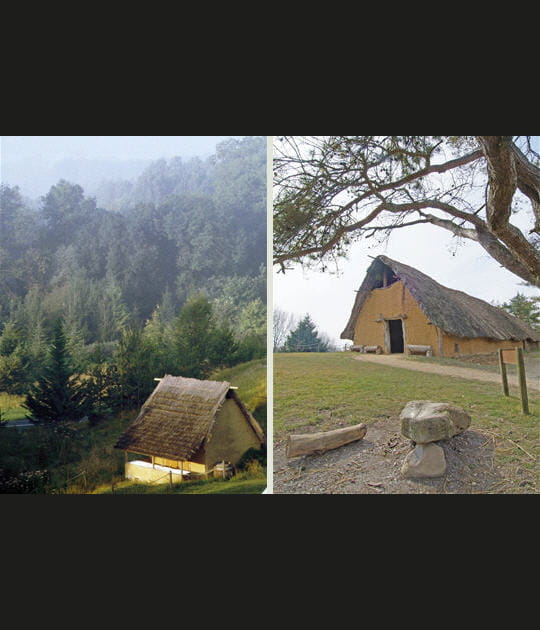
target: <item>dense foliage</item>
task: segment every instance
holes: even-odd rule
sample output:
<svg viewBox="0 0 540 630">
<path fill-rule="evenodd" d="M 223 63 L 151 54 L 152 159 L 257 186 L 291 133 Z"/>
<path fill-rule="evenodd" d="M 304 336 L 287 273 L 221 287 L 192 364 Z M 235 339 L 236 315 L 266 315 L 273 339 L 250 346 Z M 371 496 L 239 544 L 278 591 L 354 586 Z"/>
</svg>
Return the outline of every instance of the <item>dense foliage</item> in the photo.
<svg viewBox="0 0 540 630">
<path fill-rule="evenodd" d="M 155 161 L 134 182 L 108 182 L 98 191 L 99 203 L 76 183 L 60 180 L 40 201 L 37 211 L 16 187 L 0 186 L 0 390 L 25 395 L 32 384 L 42 379 L 56 321 L 61 316 L 71 371 L 87 374 L 100 410 L 111 409 L 110 394 L 121 407 L 140 403 L 155 379 L 167 371 L 202 378 L 211 369 L 262 356 L 266 348 L 266 140 L 262 136 L 222 142 L 208 159 Z"/>
</svg>

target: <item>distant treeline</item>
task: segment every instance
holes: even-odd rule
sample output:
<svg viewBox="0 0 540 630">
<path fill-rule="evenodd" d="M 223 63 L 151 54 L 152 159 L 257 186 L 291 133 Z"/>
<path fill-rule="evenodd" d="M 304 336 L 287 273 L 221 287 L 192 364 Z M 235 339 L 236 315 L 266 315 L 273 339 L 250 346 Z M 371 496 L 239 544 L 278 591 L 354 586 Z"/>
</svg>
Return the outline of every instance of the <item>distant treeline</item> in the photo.
<svg viewBox="0 0 540 630">
<path fill-rule="evenodd" d="M 162 342 L 156 334 L 174 335 L 175 356 L 182 344 L 171 331 L 180 332 L 179 318 L 185 306 L 198 304 L 221 340 L 222 350 L 212 349 L 213 362 L 221 366 L 263 355 L 266 341 L 266 138 L 248 137 L 219 144 L 215 155 L 207 159 L 156 161 L 136 181 L 104 184 L 99 195 L 100 205 L 76 183 L 61 180 L 41 199 L 37 210 L 24 200 L 18 187 L 0 186 L 0 390 L 25 391 L 27 383 L 36 379 L 47 354 L 55 324 L 61 317 L 69 355 L 79 372 L 95 363 L 97 346 L 100 355 L 111 358 L 129 335 L 142 335 L 143 341 L 157 348 Z M 167 367 L 167 357 L 154 363 L 155 370 Z M 229 339 L 226 352 L 223 339 Z"/>
</svg>

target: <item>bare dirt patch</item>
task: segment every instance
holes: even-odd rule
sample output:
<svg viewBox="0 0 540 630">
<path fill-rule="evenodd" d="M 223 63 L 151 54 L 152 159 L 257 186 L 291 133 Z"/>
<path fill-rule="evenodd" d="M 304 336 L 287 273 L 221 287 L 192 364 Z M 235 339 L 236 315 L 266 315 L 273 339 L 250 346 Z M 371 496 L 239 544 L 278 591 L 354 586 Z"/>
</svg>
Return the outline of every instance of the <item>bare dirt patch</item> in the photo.
<svg viewBox="0 0 540 630">
<path fill-rule="evenodd" d="M 505 437 L 485 430 L 473 427 L 449 440 L 437 442 L 444 450 L 447 463 L 447 471 L 443 477 L 431 479 L 405 479 L 401 477 L 400 471 L 404 458 L 411 449 L 411 442 L 401 434 L 399 416 L 388 418 L 369 424 L 366 436 L 361 440 L 321 454 L 288 459 L 285 454 L 286 440 L 280 439 L 274 443 L 274 459 L 273 492 L 291 494 L 485 494 L 525 494 L 536 493 L 536 483 L 534 474 L 520 463 L 496 464 L 496 452 L 510 447 L 515 448 Z M 524 462 L 529 456 L 522 452 Z"/>
</svg>

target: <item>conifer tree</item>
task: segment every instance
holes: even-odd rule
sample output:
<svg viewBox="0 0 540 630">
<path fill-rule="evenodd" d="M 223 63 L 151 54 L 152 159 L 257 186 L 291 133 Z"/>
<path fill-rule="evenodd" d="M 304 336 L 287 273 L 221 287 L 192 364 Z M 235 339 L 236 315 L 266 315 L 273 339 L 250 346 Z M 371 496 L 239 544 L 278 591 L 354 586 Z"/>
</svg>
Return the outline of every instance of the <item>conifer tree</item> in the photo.
<svg viewBox="0 0 540 630">
<path fill-rule="evenodd" d="M 79 420 L 84 416 L 87 403 L 82 387 L 77 382 L 72 371 L 70 359 L 66 344 L 62 321 L 58 320 L 54 329 L 52 342 L 47 360 L 40 378 L 37 383 L 32 385 L 23 406 L 30 411 L 33 418 L 39 421 L 47 423 L 58 423 Z"/>
<path fill-rule="evenodd" d="M 114 356 L 115 380 L 116 400 L 114 405 L 127 408 L 141 405 L 152 390 L 155 385 L 153 381 L 154 376 L 153 366 L 149 360 L 149 346 L 143 335 L 143 331 L 139 327 L 124 329 Z"/>
<path fill-rule="evenodd" d="M 181 310 L 173 326 L 175 358 L 175 365 L 177 373 L 182 376 L 202 379 L 206 378 L 214 368 L 230 365 L 238 348 L 231 328 L 225 324 L 218 325 L 214 316 L 211 304 L 207 297 L 199 294 L 191 296 Z"/>
<path fill-rule="evenodd" d="M 540 297 L 536 296 L 532 297 L 528 297 L 523 294 L 519 293 L 506 303 L 502 304 L 502 308 L 511 314 L 526 322 L 534 328 L 536 329 L 540 329 Z"/>
<path fill-rule="evenodd" d="M 289 333 L 284 345 L 285 352 L 326 352 L 328 349 L 328 344 L 319 337 L 316 331 L 316 326 L 307 313 L 306 316 L 300 321 L 295 329 Z"/>
</svg>

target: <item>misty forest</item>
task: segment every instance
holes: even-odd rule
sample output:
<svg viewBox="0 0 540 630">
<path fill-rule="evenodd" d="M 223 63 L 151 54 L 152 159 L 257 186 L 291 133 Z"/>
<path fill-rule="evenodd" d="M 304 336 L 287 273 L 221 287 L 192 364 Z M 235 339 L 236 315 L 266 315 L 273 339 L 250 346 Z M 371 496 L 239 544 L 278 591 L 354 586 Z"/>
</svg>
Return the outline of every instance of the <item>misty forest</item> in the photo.
<svg viewBox="0 0 540 630">
<path fill-rule="evenodd" d="M 155 386 L 155 378 L 168 374 L 207 379 L 215 371 L 266 357 L 266 138 L 250 136 L 221 142 L 210 157 L 161 159 L 150 163 L 139 176 L 130 180 L 103 181 L 100 187 L 87 193 L 76 181 L 58 180 L 40 199 L 28 199 L 18 187 L 2 183 L 0 191 L 0 424 L 5 421 L 1 396 L 18 396 L 28 417 L 43 424 L 56 425 L 85 417 L 93 427 L 115 414 L 139 408 Z M 21 472 L 12 461 L 13 474 Z M 4 462 L 4 476 L 10 466 Z"/>
</svg>

